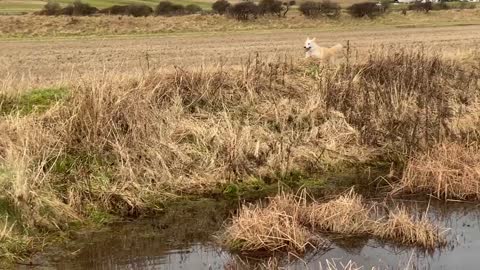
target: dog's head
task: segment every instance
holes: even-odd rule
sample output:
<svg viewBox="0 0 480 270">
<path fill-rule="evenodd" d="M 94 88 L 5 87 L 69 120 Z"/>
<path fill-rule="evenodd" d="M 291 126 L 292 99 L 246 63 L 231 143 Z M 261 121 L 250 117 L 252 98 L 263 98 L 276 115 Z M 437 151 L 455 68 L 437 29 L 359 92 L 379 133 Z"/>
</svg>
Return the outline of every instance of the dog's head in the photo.
<svg viewBox="0 0 480 270">
<path fill-rule="evenodd" d="M 305 42 L 304 49 L 307 51 L 311 49 L 312 47 L 312 45 L 315 40 L 315 38 L 311 39 L 307 37 L 307 40 Z"/>
</svg>

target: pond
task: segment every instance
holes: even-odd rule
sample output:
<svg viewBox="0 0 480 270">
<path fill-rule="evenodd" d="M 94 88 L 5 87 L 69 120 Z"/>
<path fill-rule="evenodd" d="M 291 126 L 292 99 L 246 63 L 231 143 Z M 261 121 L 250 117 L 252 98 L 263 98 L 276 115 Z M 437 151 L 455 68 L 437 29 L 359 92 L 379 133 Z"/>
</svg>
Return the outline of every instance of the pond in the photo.
<svg viewBox="0 0 480 270">
<path fill-rule="evenodd" d="M 51 248 L 44 253 L 32 258 L 32 266 L 19 265 L 18 269 L 239 269 L 231 266 L 243 261 L 244 269 L 253 269 L 253 263 L 265 262 L 267 259 L 251 258 L 231 253 L 216 244 L 216 236 L 237 205 L 223 201 L 203 200 L 199 201 L 181 203 L 165 213 L 161 217 L 114 224 L 99 232 L 89 233 L 77 233 L 71 243 L 66 247 Z M 326 260 L 346 264 L 351 260 L 364 269 L 406 269 L 477 269 L 480 258 L 480 209 L 477 204 L 431 201 L 399 200 L 391 203 L 404 205 L 411 211 L 423 213 L 428 209 L 428 217 L 438 224 L 451 229 L 447 232 L 448 243 L 446 247 L 432 251 L 427 251 L 417 248 L 401 246 L 366 238 L 353 238 L 345 239 L 338 235 L 329 237 L 331 244 L 327 250 L 312 251 L 301 258 L 284 254 L 279 260 L 282 267 L 286 269 L 326 269 Z"/>
</svg>

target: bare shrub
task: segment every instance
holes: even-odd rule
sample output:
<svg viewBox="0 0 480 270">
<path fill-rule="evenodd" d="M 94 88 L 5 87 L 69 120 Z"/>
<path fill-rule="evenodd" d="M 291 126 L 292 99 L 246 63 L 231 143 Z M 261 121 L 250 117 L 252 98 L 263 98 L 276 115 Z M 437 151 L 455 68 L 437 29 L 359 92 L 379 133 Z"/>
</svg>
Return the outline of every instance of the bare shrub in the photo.
<svg viewBox="0 0 480 270">
<path fill-rule="evenodd" d="M 74 2 L 61 10 L 60 13 L 61 15 L 76 16 L 87 16 L 92 15 L 98 12 L 99 10 L 95 7 L 90 6 L 88 3 L 84 3 L 79 0 L 75 0 Z"/>
<path fill-rule="evenodd" d="M 282 2 L 278 0 L 261 0 L 258 5 L 258 13 L 261 15 L 271 15 L 282 16 L 282 12 L 284 9 Z"/>
<path fill-rule="evenodd" d="M 150 15 L 153 13 L 153 9 L 149 6 L 144 4 L 131 4 L 129 5 L 116 5 L 100 10 L 99 13 L 110 15 L 121 15 L 137 17 L 145 17 Z"/>
<path fill-rule="evenodd" d="M 149 6 L 144 4 L 130 4 L 132 5 L 128 5 L 126 9 L 126 15 L 132 16 L 135 17 L 145 17 L 150 15 L 153 13 L 153 9 Z"/>
<path fill-rule="evenodd" d="M 185 6 L 185 12 L 188 14 L 194 14 L 201 13 L 203 11 L 201 7 L 197 5 L 193 4 L 188 4 L 190 5 Z"/>
<path fill-rule="evenodd" d="M 48 1 L 45 5 L 42 10 L 35 14 L 41 15 L 52 16 L 59 15 L 61 10 L 61 7 L 59 3 L 51 1 Z"/>
<path fill-rule="evenodd" d="M 341 7 L 337 3 L 325 0 L 321 2 L 308 1 L 300 3 L 299 9 L 302 14 L 307 17 L 313 18 L 326 17 L 332 18 L 336 18 L 340 16 Z"/>
<path fill-rule="evenodd" d="M 409 5 L 408 8 L 410 10 L 427 13 L 433 9 L 433 5 L 432 2 L 429 1 L 425 2 L 417 1 L 412 4 Z"/>
<path fill-rule="evenodd" d="M 247 1 L 249 2 L 243 2 L 237 3 L 231 6 L 228 10 L 228 14 L 234 18 L 238 20 L 242 20 L 243 21 L 251 19 L 256 19 L 259 13 L 259 11 L 258 7 L 255 3 L 251 2 Z"/>
<path fill-rule="evenodd" d="M 184 15 L 185 13 L 185 7 L 182 5 L 178 4 L 174 4 L 168 1 L 161 1 L 159 3 L 155 9 L 155 15 L 171 16 L 180 15 Z"/>
<path fill-rule="evenodd" d="M 226 0 L 216 0 L 212 5 L 212 10 L 217 13 L 221 15 L 225 14 L 231 6 L 231 4 Z"/>
<path fill-rule="evenodd" d="M 113 5 L 113 6 L 100 10 L 99 13 L 110 15 L 127 15 L 127 11 L 128 7 L 127 5 Z"/>
<path fill-rule="evenodd" d="M 297 4 L 296 3 L 294 0 L 290 0 L 292 1 L 287 1 L 282 3 L 283 7 L 284 5 L 282 16 L 285 17 L 286 17 L 286 15 L 290 10 L 291 7 Z"/>
<path fill-rule="evenodd" d="M 357 3 L 350 6 L 347 10 L 350 15 L 355 18 L 362 18 L 366 16 L 372 19 L 383 14 L 384 10 L 380 6 L 375 3 L 371 2 L 365 2 L 361 3 Z"/>
</svg>

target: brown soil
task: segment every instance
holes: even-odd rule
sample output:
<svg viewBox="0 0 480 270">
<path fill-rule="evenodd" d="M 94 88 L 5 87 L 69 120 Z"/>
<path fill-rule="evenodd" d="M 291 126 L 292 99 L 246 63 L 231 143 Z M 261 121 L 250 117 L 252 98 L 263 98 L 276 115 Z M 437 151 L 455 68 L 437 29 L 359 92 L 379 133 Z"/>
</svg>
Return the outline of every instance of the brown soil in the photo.
<svg viewBox="0 0 480 270">
<path fill-rule="evenodd" d="M 344 44 L 349 40 L 354 52 L 359 50 L 359 55 L 372 45 L 404 45 L 422 43 L 436 51 L 442 50 L 446 53 L 458 56 L 473 50 L 480 40 L 480 26 L 451 26 L 449 27 L 421 28 L 396 28 L 350 31 L 292 30 L 272 30 L 234 33 L 172 34 L 168 36 L 138 36 L 110 38 L 84 38 L 41 40 L 26 40 L 4 41 L 0 43 L 0 74 L 9 74 L 18 78 L 22 76 L 41 81 L 57 80 L 64 76 L 78 77 L 79 74 L 115 69 L 119 72 L 135 73 L 149 68 L 158 68 L 175 65 L 190 66 L 206 63 L 217 63 L 222 59 L 228 59 L 227 65 L 238 64 L 240 60 L 257 53 L 273 57 L 287 54 L 296 59 L 303 58 L 303 42 L 307 36 L 316 37 L 319 44 L 329 46 L 339 42 Z"/>
</svg>

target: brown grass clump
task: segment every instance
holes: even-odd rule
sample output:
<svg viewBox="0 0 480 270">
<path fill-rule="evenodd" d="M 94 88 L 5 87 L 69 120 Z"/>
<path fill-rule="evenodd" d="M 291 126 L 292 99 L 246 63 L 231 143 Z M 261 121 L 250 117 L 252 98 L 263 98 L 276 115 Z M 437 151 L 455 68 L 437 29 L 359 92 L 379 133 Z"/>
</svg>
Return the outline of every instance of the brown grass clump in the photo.
<svg viewBox="0 0 480 270">
<path fill-rule="evenodd" d="M 347 122 L 359 132 L 362 142 L 396 149 L 402 152 L 411 153 L 415 151 L 427 149 L 440 141 L 456 139 L 454 132 L 453 120 L 465 113 L 455 111 L 459 104 L 474 104 L 478 91 L 478 73 L 459 66 L 458 63 L 445 61 L 441 56 L 425 52 L 421 47 L 416 50 L 400 50 L 392 54 L 392 48 L 386 47 L 370 55 L 367 61 L 353 67 L 354 71 L 346 69 L 333 73 L 326 71 L 320 77 L 330 88 L 326 96 L 327 106 L 343 113 Z M 351 76 L 349 80 L 340 80 Z M 455 86 L 451 87 L 453 82 Z"/>
<path fill-rule="evenodd" d="M 225 243 L 231 248 L 235 250 L 246 251 L 255 251 L 259 250 L 274 251 L 279 250 L 303 253 L 308 248 L 323 243 L 317 238 L 299 222 L 297 210 L 300 208 L 290 207 L 289 203 L 297 203 L 288 196 L 278 196 L 270 200 L 269 204 L 265 207 L 257 206 L 243 206 L 240 210 L 239 214 L 232 219 L 232 225 L 227 228 L 224 234 Z"/>
<path fill-rule="evenodd" d="M 329 201 L 325 203 L 314 203 L 305 209 L 304 214 L 305 221 L 314 228 L 321 231 L 339 233 L 343 235 L 352 235 L 365 234 L 370 232 L 375 223 L 371 216 L 371 209 L 365 206 L 361 196 L 355 193 L 353 189 L 349 192 L 334 200 Z"/>
<path fill-rule="evenodd" d="M 405 169 L 404 174 L 393 193 L 405 192 L 410 193 L 429 193 L 439 198 L 448 199 L 480 199 L 480 152 L 477 146 L 466 146 L 454 143 L 439 144 L 427 153 L 422 153 L 410 160 Z"/>
<path fill-rule="evenodd" d="M 388 217 L 384 223 L 377 226 L 374 233 L 384 239 L 391 239 L 406 244 L 411 244 L 426 247 L 435 247 L 446 243 L 443 235 L 443 230 L 441 233 L 440 229 L 429 221 L 423 216 L 417 220 L 407 213 L 406 209 L 402 208 L 398 208 L 395 210 L 390 212 Z"/>
<path fill-rule="evenodd" d="M 238 215 L 232 219 L 231 224 L 226 229 L 223 240 L 230 248 L 242 250 L 263 250 L 272 251 L 281 249 L 288 250 L 304 251 L 306 247 L 314 246 L 306 239 L 320 239 L 313 237 L 319 232 L 335 233 L 344 236 L 351 236 L 368 235 L 381 239 L 395 241 L 404 244 L 418 245 L 424 248 L 431 249 L 444 244 L 443 232 L 424 217 L 418 220 L 413 219 L 404 209 L 398 209 L 385 217 L 380 216 L 375 205 L 368 207 L 360 196 L 352 190 L 336 199 L 323 203 L 316 202 L 306 203 L 307 195 L 304 191 L 300 197 L 282 194 L 270 199 L 266 208 L 260 205 L 248 207 L 244 206 Z"/>
</svg>

